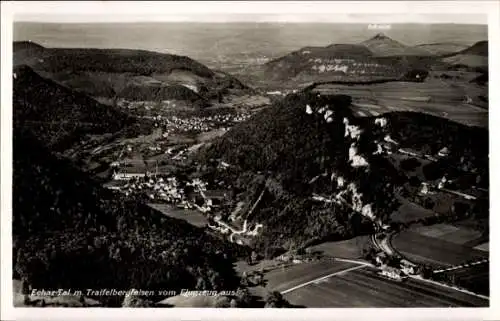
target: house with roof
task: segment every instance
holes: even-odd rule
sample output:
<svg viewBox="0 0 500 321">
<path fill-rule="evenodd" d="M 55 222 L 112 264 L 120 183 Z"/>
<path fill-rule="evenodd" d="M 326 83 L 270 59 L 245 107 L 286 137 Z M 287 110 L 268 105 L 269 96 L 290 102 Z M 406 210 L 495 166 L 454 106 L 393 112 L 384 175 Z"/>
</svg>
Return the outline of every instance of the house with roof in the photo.
<svg viewBox="0 0 500 321">
<path fill-rule="evenodd" d="M 126 164 L 125 166 L 121 166 L 120 168 L 115 170 L 113 174 L 113 179 L 116 180 L 129 180 L 133 178 L 143 178 L 151 174 L 149 167 L 142 163 L 134 163 L 132 164 Z"/>
<path fill-rule="evenodd" d="M 382 271 L 379 273 L 382 275 L 391 278 L 391 279 L 402 280 L 402 272 L 400 269 L 396 268 L 386 265 L 382 265 Z"/>
<path fill-rule="evenodd" d="M 446 147 L 442 148 L 438 153 L 438 156 L 441 157 L 445 157 L 449 156 L 450 152 L 448 148 Z"/>
</svg>

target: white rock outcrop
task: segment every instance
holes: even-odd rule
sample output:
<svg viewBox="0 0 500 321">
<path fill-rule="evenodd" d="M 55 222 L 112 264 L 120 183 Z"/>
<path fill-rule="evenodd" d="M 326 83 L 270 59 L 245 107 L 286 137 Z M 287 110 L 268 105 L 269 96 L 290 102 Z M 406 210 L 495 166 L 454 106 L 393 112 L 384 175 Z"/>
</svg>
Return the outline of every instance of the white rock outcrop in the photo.
<svg viewBox="0 0 500 321">
<path fill-rule="evenodd" d="M 374 122 L 375 122 L 375 125 L 378 125 L 383 128 L 387 126 L 387 122 L 388 122 L 386 118 L 382 117 L 383 118 L 376 118 Z"/>
</svg>

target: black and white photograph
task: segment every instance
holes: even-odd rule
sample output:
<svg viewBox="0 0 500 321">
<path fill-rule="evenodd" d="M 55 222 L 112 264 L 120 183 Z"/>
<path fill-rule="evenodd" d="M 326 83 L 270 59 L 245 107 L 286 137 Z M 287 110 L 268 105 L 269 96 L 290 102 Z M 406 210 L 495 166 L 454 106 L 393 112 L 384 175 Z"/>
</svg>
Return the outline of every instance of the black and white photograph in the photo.
<svg viewBox="0 0 500 321">
<path fill-rule="evenodd" d="M 18 10 L 11 16 L 9 40 L 2 40 L 2 231 L 10 231 L 6 243 L 2 237 L 2 253 L 6 247 L 10 256 L 1 262 L 9 268 L 1 283 L 9 283 L 7 305 L 27 312 L 44 308 L 160 308 L 166 312 L 183 308 L 252 309 L 293 311 L 312 318 L 310 308 L 489 308 L 493 306 L 490 250 L 493 246 L 490 198 L 490 141 L 490 92 L 491 13 L 472 9 L 465 13 L 438 11 L 393 13 L 389 2 L 372 13 L 311 10 L 336 2 L 295 3 L 293 12 L 274 10 L 247 13 L 195 8 L 201 3 L 149 3 L 159 9 L 121 14 L 113 1 L 97 2 L 94 14 L 88 9 L 93 2 L 81 3 L 69 12 L 70 1 L 50 2 L 38 12 Z M 262 3 L 226 1 L 215 7 L 257 6 Z M 203 311 L 197 317 L 188 320 L 203 320 Z"/>
</svg>

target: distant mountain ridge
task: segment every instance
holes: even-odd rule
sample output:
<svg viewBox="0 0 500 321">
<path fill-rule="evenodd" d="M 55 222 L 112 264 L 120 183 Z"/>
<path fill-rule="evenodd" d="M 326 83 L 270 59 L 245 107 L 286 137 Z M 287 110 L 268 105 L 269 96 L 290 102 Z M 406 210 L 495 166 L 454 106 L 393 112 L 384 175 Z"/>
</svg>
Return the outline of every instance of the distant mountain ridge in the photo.
<svg viewBox="0 0 500 321">
<path fill-rule="evenodd" d="M 452 44 L 426 44 L 415 46 L 408 46 L 387 36 L 382 32 L 373 37 L 358 44 L 334 44 L 324 47 L 305 47 L 264 64 L 265 74 L 273 79 L 302 82 L 324 82 L 329 81 L 368 82 L 382 80 L 402 80 L 404 75 L 409 73 L 412 69 L 429 70 L 436 68 L 444 70 L 457 64 L 463 63 L 471 68 L 487 65 L 487 42 L 479 42 L 469 48 Z M 473 57 L 462 61 L 464 55 Z M 412 80 L 408 78 L 404 80 Z"/>
<path fill-rule="evenodd" d="M 456 53 L 447 55 L 442 59 L 445 62 L 454 66 L 458 68 L 466 68 L 470 69 L 484 73 L 488 73 L 488 53 L 489 55 L 488 46 L 488 41 L 479 41 L 473 45 Z"/>
<path fill-rule="evenodd" d="M 229 75 L 214 71 L 202 64 L 188 57 L 142 50 L 122 49 L 64 48 L 46 48 L 32 42 L 14 42 L 14 65 L 26 64 L 45 77 L 53 79 L 61 84 L 95 97 L 101 96 L 109 98 L 124 97 L 133 100 L 144 100 L 143 92 L 153 92 L 151 100 L 182 100 L 184 96 L 189 97 L 189 101 L 206 102 L 203 105 L 223 94 L 233 90 L 244 90 L 248 88 L 235 78 Z M 130 86 L 141 87 L 137 96 L 125 90 Z M 177 87 L 182 85 L 185 89 Z M 185 92 L 179 95 L 179 91 Z"/>
</svg>

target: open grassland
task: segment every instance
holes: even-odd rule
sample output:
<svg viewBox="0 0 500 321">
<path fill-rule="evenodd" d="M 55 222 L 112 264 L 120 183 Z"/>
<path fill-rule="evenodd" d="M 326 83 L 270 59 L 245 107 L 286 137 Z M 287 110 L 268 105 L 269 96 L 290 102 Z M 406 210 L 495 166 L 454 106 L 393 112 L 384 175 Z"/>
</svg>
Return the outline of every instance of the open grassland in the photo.
<svg viewBox="0 0 500 321">
<path fill-rule="evenodd" d="M 425 307 L 485 307 L 489 304 L 487 300 L 437 285 L 413 279 L 408 279 L 401 282 L 392 280 L 379 275 L 372 268 L 363 268 L 337 275 L 317 284 L 311 284 L 286 294 L 285 297 L 290 303 L 310 307 Z"/>
<path fill-rule="evenodd" d="M 189 223 L 197 227 L 202 227 L 207 226 L 208 222 L 205 216 L 203 216 L 198 210 L 180 209 L 168 204 L 163 204 L 149 203 L 148 205 L 152 208 L 170 217 L 184 220 Z"/>
<path fill-rule="evenodd" d="M 435 267 L 450 266 L 456 265 L 469 260 L 480 260 L 488 257 L 488 253 L 480 250 L 476 250 L 470 247 L 461 245 L 431 237 L 425 236 L 410 230 L 401 232 L 394 237 L 392 243 L 395 249 L 403 255 L 413 261 L 430 265 Z"/>
<path fill-rule="evenodd" d="M 448 224 L 437 224 L 430 226 L 420 226 L 413 228 L 414 231 L 424 236 L 435 238 L 456 244 L 463 245 L 476 239 L 481 237 L 481 232 L 463 227 L 458 227 Z"/>
<path fill-rule="evenodd" d="M 347 240 L 331 242 L 326 242 L 316 245 L 310 247 L 306 250 L 313 252 L 320 251 L 323 255 L 333 257 L 345 258 L 352 259 L 357 259 L 362 257 L 362 251 L 364 247 L 368 244 L 369 240 L 369 236 L 360 236 Z"/>
<path fill-rule="evenodd" d="M 489 242 L 484 242 L 486 243 L 483 243 L 473 248 L 475 249 L 487 252 L 489 252 Z"/>
<path fill-rule="evenodd" d="M 439 79 L 431 79 L 423 83 L 405 82 L 395 82 L 367 85 L 350 85 L 328 84 L 317 86 L 313 91 L 325 94 L 345 94 L 353 97 L 352 108 L 357 115 L 361 117 L 377 116 L 384 113 L 398 111 L 409 111 L 426 113 L 445 118 L 471 126 L 488 127 L 488 119 L 487 103 L 481 100 L 478 96 L 487 96 L 487 88 L 464 82 L 446 82 Z M 466 97 L 473 99 L 467 102 Z"/>
<path fill-rule="evenodd" d="M 398 210 L 397 210 L 391 214 L 391 220 L 395 222 L 408 223 L 416 220 L 434 216 L 435 214 L 434 212 L 410 201 L 404 198 L 399 198 L 401 205 Z"/>
</svg>

